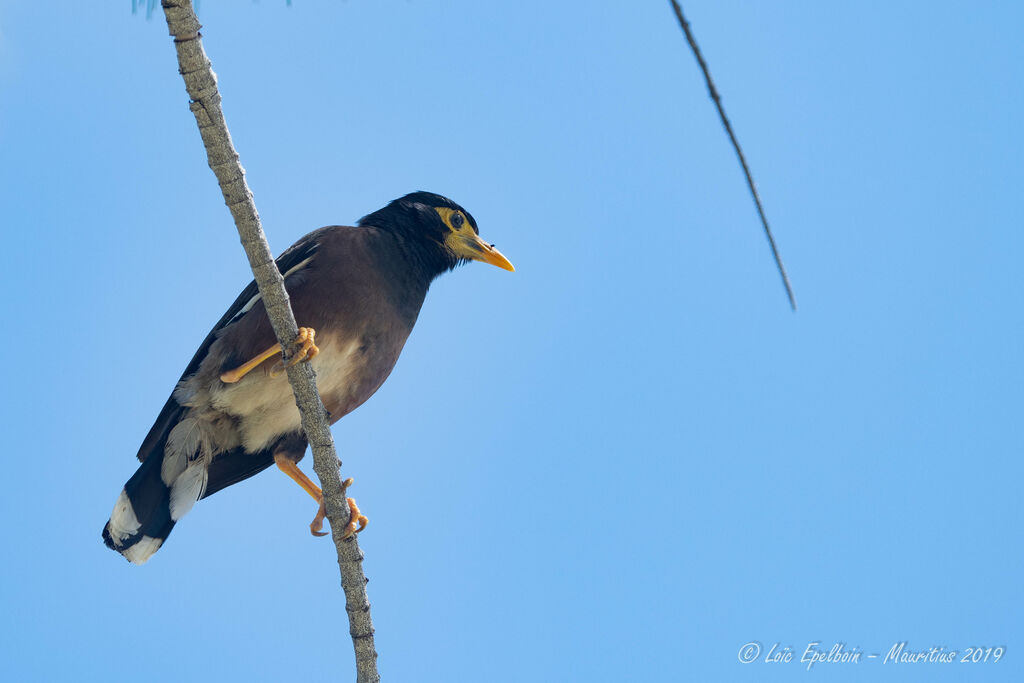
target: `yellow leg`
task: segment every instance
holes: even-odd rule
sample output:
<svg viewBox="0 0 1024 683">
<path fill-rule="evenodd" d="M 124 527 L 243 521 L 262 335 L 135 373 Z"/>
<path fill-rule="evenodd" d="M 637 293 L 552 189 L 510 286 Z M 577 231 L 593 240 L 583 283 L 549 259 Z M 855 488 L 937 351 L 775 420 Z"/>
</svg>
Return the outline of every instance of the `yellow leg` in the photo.
<svg viewBox="0 0 1024 683">
<path fill-rule="evenodd" d="M 320 352 L 314 343 L 316 331 L 312 328 L 299 328 L 299 333 L 292 344 L 299 347 L 294 355 L 286 363 L 279 361 L 271 370 L 271 376 L 275 376 L 288 367 L 304 360 L 311 360 Z M 225 383 L 236 383 L 251 371 L 267 360 L 283 352 L 280 344 L 276 344 L 237 368 L 221 373 L 220 380 Z"/>
<path fill-rule="evenodd" d="M 319 502 L 322 501 L 322 491 L 306 474 L 299 469 L 296 463 L 289 458 L 279 455 L 275 455 L 274 460 L 279 469 L 291 478 L 298 484 L 312 497 Z"/>
<path fill-rule="evenodd" d="M 244 364 L 232 370 L 222 373 L 220 377 L 221 381 L 225 383 L 236 383 L 252 370 L 268 359 L 276 355 L 281 353 L 280 343 L 273 346 Z"/>
<path fill-rule="evenodd" d="M 316 536 L 326 536 L 327 532 L 322 532 L 325 509 L 322 491 L 307 475 L 298 468 L 296 463 L 290 459 L 279 455 L 275 455 L 275 463 L 281 471 L 290 477 L 318 502 L 318 511 L 314 519 L 310 524 L 310 532 Z M 368 523 L 368 518 L 362 515 L 353 498 L 347 498 L 350 509 L 350 519 L 343 532 L 342 538 L 346 538 L 365 529 Z M 342 482 L 345 490 L 355 482 L 351 477 Z"/>
</svg>

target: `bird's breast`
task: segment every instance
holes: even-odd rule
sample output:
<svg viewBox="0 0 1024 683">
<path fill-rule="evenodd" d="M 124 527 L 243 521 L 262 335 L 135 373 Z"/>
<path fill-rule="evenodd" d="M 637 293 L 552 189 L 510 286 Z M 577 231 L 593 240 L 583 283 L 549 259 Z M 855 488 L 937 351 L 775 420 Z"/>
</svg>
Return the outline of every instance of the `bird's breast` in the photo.
<svg viewBox="0 0 1024 683">
<path fill-rule="evenodd" d="M 372 396 L 390 374 L 399 356 L 408 334 L 378 334 L 368 331 L 355 339 L 340 343 L 330 342 L 326 348 L 321 346 L 321 353 L 313 361 L 318 377 L 318 386 L 323 401 L 333 423 L 359 406 Z"/>
</svg>

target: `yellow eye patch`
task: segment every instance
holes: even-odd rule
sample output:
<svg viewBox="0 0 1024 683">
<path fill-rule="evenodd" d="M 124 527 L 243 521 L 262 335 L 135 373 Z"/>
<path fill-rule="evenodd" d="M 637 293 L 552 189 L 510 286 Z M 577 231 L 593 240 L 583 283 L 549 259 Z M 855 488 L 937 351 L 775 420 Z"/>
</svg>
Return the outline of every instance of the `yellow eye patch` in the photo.
<svg viewBox="0 0 1024 683">
<path fill-rule="evenodd" d="M 472 232 L 472 228 L 469 223 L 464 214 L 460 211 L 446 207 L 435 207 L 445 225 L 453 232 L 460 232 L 467 228 Z"/>
</svg>

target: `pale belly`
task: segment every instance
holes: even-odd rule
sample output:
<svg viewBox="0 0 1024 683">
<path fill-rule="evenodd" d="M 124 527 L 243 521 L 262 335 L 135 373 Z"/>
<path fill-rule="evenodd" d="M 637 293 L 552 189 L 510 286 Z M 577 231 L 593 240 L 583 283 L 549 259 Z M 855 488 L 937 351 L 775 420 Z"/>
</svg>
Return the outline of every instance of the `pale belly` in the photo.
<svg viewBox="0 0 1024 683">
<path fill-rule="evenodd" d="M 233 418 L 238 441 L 248 452 L 257 452 L 270 446 L 283 435 L 301 430 L 300 418 L 286 373 L 273 377 L 269 374 L 275 360 L 270 360 L 234 384 L 221 384 L 209 392 L 210 407 Z M 357 407 L 372 395 L 390 372 L 397 357 L 369 355 L 360 350 L 359 340 L 352 340 L 343 346 L 333 341 L 320 346 L 320 352 L 311 362 L 317 376 L 318 389 L 333 422 Z"/>
</svg>

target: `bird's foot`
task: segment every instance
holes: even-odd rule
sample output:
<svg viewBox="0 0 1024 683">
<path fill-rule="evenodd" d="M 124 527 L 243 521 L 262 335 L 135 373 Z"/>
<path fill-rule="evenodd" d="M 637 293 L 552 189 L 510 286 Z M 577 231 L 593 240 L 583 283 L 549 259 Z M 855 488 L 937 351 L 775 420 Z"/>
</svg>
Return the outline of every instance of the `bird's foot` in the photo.
<svg viewBox="0 0 1024 683">
<path fill-rule="evenodd" d="M 278 361 L 271 369 L 270 376 L 275 377 L 282 373 L 285 369 L 303 361 L 310 361 L 319 353 L 319 349 L 315 344 L 315 330 L 312 328 L 300 327 L 297 335 L 291 344 L 297 348 L 294 354 L 286 361 Z"/>
<path fill-rule="evenodd" d="M 325 505 L 322 496 L 321 496 L 317 513 L 314 519 L 310 524 L 310 530 L 312 535 L 320 537 L 328 535 L 327 532 L 322 531 L 326 512 L 325 509 Z"/>
<path fill-rule="evenodd" d="M 368 523 L 368 518 L 362 514 L 354 498 L 346 498 L 350 511 L 350 518 L 342 532 L 342 538 L 344 539 L 363 531 L 366 527 Z M 318 536 L 324 536 L 328 533 L 322 531 L 324 518 L 326 513 L 322 495 L 321 497 L 318 511 L 310 526 L 310 530 L 313 535 Z M 342 482 L 343 491 L 354 483 L 354 479 L 348 478 Z"/>
<path fill-rule="evenodd" d="M 368 518 L 362 514 L 356 503 L 355 499 L 350 497 L 346 499 L 350 509 L 350 520 L 343 531 L 342 538 L 347 538 L 363 531 L 366 527 L 368 523 Z"/>
</svg>

